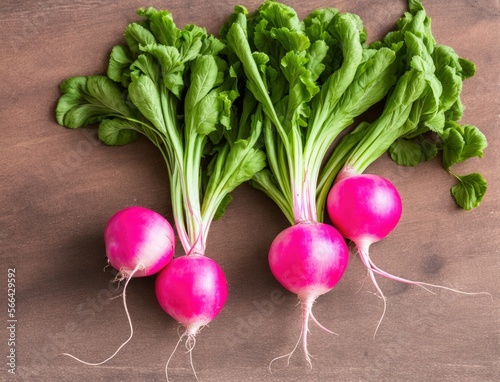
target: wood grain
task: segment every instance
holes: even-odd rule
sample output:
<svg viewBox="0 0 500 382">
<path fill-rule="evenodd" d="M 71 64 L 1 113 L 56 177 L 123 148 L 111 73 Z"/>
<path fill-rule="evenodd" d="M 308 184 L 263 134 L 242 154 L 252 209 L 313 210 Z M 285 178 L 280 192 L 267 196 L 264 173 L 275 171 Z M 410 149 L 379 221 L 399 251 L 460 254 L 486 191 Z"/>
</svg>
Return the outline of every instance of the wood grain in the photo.
<svg viewBox="0 0 500 382">
<path fill-rule="evenodd" d="M 477 75 L 465 83 L 462 98 L 467 108 L 462 121 L 480 126 L 490 142 L 483 159 L 473 159 L 457 168 L 458 172 L 482 171 L 490 188 L 480 208 L 469 212 L 458 210 L 448 192 L 454 180 L 434 160 L 412 169 L 396 167 L 384 156 L 367 170 L 388 177 L 399 187 L 404 203 L 403 218 L 396 230 L 385 240 L 371 247 L 374 260 L 382 267 L 398 275 L 470 291 L 489 291 L 494 298 L 464 296 L 437 290 L 435 296 L 417 288 L 382 280 L 381 285 L 388 295 L 388 312 L 375 340 L 371 337 L 382 310 L 382 301 L 374 295 L 361 263 L 353 254 L 347 273 L 335 290 L 319 299 L 313 309 L 318 320 L 341 335 L 331 336 L 311 327 L 310 344 L 314 368 L 309 371 L 298 351 L 288 367 L 276 362 L 272 375 L 267 368 L 272 358 L 290 351 L 299 335 L 299 310 L 295 297 L 285 292 L 273 278 L 266 263 L 267 250 L 274 236 L 288 225 L 277 208 L 263 194 L 245 184 L 237 190 L 226 216 L 212 226 L 207 251 L 224 269 L 230 285 L 230 299 L 220 316 L 199 335 L 193 358 L 201 381 L 494 381 L 500 380 L 499 296 L 500 246 L 499 112 L 500 108 L 499 36 L 500 6 L 496 0 L 424 1 L 437 41 L 451 46 L 477 65 Z M 166 171 L 158 152 L 143 139 L 123 148 L 108 148 L 98 143 L 93 129 L 73 131 L 58 126 L 53 115 L 60 81 L 72 75 L 103 73 L 111 47 L 121 41 L 125 25 L 138 18 L 134 11 L 143 5 L 171 10 L 178 25 L 196 22 L 215 34 L 236 3 L 228 0 L 200 1 L 191 0 L 110 2 L 91 0 L 49 0 L 45 1 L 5 0 L 0 15 L 0 50 L 1 196 L 0 233 L 2 305 L 6 304 L 7 267 L 17 268 L 17 381 L 165 381 L 163 367 L 177 340 L 178 325 L 161 310 L 154 298 L 153 279 L 132 280 L 127 298 L 135 327 L 135 337 L 114 360 L 100 367 L 87 367 L 59 354 L 66 351 L 91 361 L 106 358 L 127 337 L 128 327 L 120 300 L 106 299 L 117 292 L 108 284 L 113 274 L 102 271 L 105 263 L 102 229 L 113 212 L 136 203 L 156 210 L 171 218 Z M 405 2 L 377 0 L 288 1 L 303 17 L 314 8 L 330 6 L 361 15 L 372 40 L 384 35 L 406 8 Z M 180 350 L 171 361 L 171 381 L 194 381 L 186 353 Z M 0 350 L 3 361 L 7 353 L 7 331 L 2 328 Z M 10 379 L 5 363 L 1 362 L 0 379 Z M 241 3 L 253 11 L 261 2 L 253 0 Z"/>
</svg>

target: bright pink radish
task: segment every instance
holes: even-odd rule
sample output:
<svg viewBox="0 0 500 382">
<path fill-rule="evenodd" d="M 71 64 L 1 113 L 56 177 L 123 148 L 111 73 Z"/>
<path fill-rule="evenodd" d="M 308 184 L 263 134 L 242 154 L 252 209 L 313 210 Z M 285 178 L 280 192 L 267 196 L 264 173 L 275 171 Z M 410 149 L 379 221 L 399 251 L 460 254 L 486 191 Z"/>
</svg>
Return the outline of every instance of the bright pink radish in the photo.
<svg viewBox="0 0 500 382">
<path fill-rule="evenodd" d="M 169 222 L 162 216 L 154 211 L 142 207 L 134 206 L 123 209 L 116 213 L 109 221 L 105 229 L 104 237 L 107 255 L 110 265 L 116 269 L 126 278 L 134 271 L 134 277 L 141 277 L 153 275 L 163 269 L 173 257 L 175 246 L 175 233 Z"/>
<path fill-rule="evenodd" d="M 307 348 L 308 323 L 310 318 L 323 329 L 327 330 L 315 319 L 312 313 L 312 306 L 317 297 L 331 290 L 341 278 L 347 266 L 348 260 L 348 249 L 344 239 L 338 231 L 330 225 L 314 222 L 303 222 L 287 228 L 278 235 L 271 244 L 268 259 L 271 270 L 276 279 L 288 290 L 297 294 L 302 306 L 302 330 L 301 334 L 303 350 L 307 361 L 310 363 L 310 357 Z M 292 356 L 293 351 L 289 354 L 275 359 Z"/>
<path fill-rule="evenodd" d="M 126 302 L 126 289 L 131 278 L 149 276 L 158 272 L 168 264 L 174 255 L 175 247 L 175 236 L 173 228 L 167 220 L 159 214 L 151 210 L 137 206 L 133 206 L 121 210 L 111 217 L 106 226 L 104 234 L 104 238 L 108 263 L 118 270 L 116 280 L 126 280 L 122 293 L 123 303 L 130 327 L 130 334 L 127 340 L 109 357 L 103 361 L 95 363 L 86 362 L 69 354 L 65 354 L 87 365 L 100 365 L 112 359 L 131 339 L 133 335 L 133 328 Z"/>
<path fill-rule="evenodd" d="M 376 333 L 385 313 L 386 307 L 386 300 L 375 278 L 374 272 L 389 278 L 412 283 L 411 281 L 402 279 L 380 270 L 372 261 L 369 256 L 369 248 L 371 244 L 385 238 L 396 226 L 402 214 L 402 203 L 399 193 L 391 182 L 379 176 L 371 174 L 347 174 L 341 173 L 341 177 L 334 185 L 330 191 L 327 201 L 327 210 L 333 225 L 339 229 L 343 236 L 353 241 L 376 289 L 383 299 L 384 305 L 383 313 L 375 332 Z"/>
<path fill-rule="evenodd" d="M 171 316 L 185 327 L 187 335 L 196 335 L 201 328 L 213 320 L 219 313 L 227 300 L 228 286 L 224 273 L 218 264 L 213 260 L 204 256 L 194 254 L 175 258 L 157 275 L 155 288 L 157 299 L 163 309 Z"/>
<path fill-rule="evenodd" d="M 396 226 L 401 216 L 402 206 L 400 195 L 392 183 L 386 179 L 375 175 L 367 174 L 351 174 L 347 175 L 344 171 L 340 180 L 334 184 L 328 196 L 327 205 L 328 213 L 332 222 L 346 238 L 350 239 L 355 243 L 362 261 L 369 273 L 371 279 L 377 291 L 383 299 L 384 309 L 375 331 L 375 335 L 386 311 L 386 299 L 375 278 L 375 273 L 393 280 L 417 285 L 427 290 L 426 286 L 442 288 L 464 294 L 485 294 L 481 293 L 469 293 L 446 287 L 422 282 L 413 281 L 393 275 L 377 267 L 369 256 L 369 248 L 371 244 L 385 238 Z"/>
<path fill-rule="evenodd" d="M 187 336 L 186 347 L 189 352 L 192 369 L 196 378 L 196 373 L 192 361 L 192 351 L 196 342 L 195 337 L 202 327 L 211 322 L 219 313 L 225 304 L 228 294 L 228 287 L 225 275 L 220 267 L 214 260 L 198 254 L 192 254 L 173 259 L 157 276 L 155 287 L 157 299 L 162 309 L 186 328 L 180 338 L 165 366 L 165 373 L 168 381 L 168 365 L 180 342 Z"/>
<path fill-rule="evenodd" d="M 402 203 L 399 193 L 390 181 L 379 176 L 368 174 L 357 174 L 342 179 L 334 185 L 329 194 L 327 202 L 327 210 L 334 225 L 344 237 L 353 240 L 359 249 L 367 249 L 373 243 L 385 238 L 396 226 L 400 219 L 402 212 Z"/>
</svg>

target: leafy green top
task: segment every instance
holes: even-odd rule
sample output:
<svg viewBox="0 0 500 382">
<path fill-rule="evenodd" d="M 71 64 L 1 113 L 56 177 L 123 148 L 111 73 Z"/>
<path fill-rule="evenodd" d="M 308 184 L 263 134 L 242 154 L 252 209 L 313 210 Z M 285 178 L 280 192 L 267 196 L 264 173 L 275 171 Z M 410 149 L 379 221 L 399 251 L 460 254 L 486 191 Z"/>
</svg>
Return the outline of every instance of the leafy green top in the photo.
<svg viewBox="0 0 500 382">
<path fill-rule="evenodd" d="M 316 203 L 316 191 L 322 163 L 332 143 L 342 130 L 351 124 L 354 118 L 382 99 L 396 80 L 393 62 L 396 57 L 395 50 L 387 47 L 371 48 L 365 46 L 366 34 L 360 18 L 352 14 L 343 14 L 332 8 L 317 9 L 301 22 L 293 9 L 283 4 L 270 0 L 261 5 L 254 15 L 249 15 L 244 7 L 238 6 L 226 25 L 221 29 L 221 38 L 227 39 L 230 61 L 241 62 L 247 81 L 247 86 L 264 111 L 262 118 L 268 167 L 255 175 L 252 180 L 254 185 L 268 194 L 278 205 L 291 223 L 321 220 L 323 205 Z"/>
<path fill-rule="evenodd" d="M 257 118 L 246 119 L 240 124 L 234 101 L 239 97 L 235 72 L 221 53 L 225 46 L 220 40 L 207 34 L 205 29 L 189 24 L 182 30 L 177 28 L 169 12 L 150 8 L 138 10 L 138 14 L 146 18 L 143 22 L 129 24 L 124 33 L 126 45 L 115 46 L 112 50 L 106 75 L 71 77 L 61 84 L 62 95 L 57 105 L 56 114 L 58 123 L 69 128 L 76 128 L 98 123 L 98 136 L 106 145 L 124 145 L 136 139 L 139 134 L 146 136 L 160 151 L 167 165 L 174 217 L 179 238 L 186 253 L 204 254 L 208 231 L 212 220 L 221 216 L 231 199 L 229 193 L 240 184 L 248 180 L 265 166 L 265 154 L 255 146 L 262 130 L 262 122 Z"/>
<path fill-rule="evenodd" d="M 459 57 L 451 47 L 436 44 L 430 26 L 430 20 L 419 0 L 409 0 L 409 11 L 397 23 L 398 29 L 388 34 L 384 39 L 373 44 L 376 48 L 401 46 L 397 53 L 399 80 L 389 94 L 381 116 L 368 126 L 363 126 L 364 133 L 362 139 L 357 131 L 359 142 L 351 149 L 349 155 L 342 147 L 333 156 L 347 156 L 344 166 L 339 176 L 362 171 L 388 149 L 393 161 L 401 165 L 412 166 L 433 158 L 442 150 L 443 167 L 456 177 L 460 182 L 452 188 L 452 193 L 458 205 L 467 210 L 479 205 L 486 191 L 486 182 L 480 174 L 461 176 L 449 171 L 452 165 L 473 156 L 481 157 L 487 145 L 486 138 L 477 127 L 470 125 L 461 126 L 458 122 L 463 112 L 463 106 L 460 100 L 463 80 L 474 75 L 475 67 L 473 63 Z M 354 137 L 345 138 L 353 141 Z"/>
</svg>

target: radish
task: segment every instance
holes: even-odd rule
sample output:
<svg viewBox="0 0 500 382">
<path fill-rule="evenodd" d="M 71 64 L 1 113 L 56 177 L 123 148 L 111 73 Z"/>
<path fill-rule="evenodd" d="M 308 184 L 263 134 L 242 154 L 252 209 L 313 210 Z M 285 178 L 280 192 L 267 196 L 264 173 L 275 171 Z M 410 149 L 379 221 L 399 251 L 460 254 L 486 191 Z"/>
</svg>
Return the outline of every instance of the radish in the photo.
<svg viewBox="0 0 500 382">
<path fill-rule="evenodd" d="M 319 323 L 312 313 L 312 306 L 317 297 L 326 293 L 332 289 L 341 278 L 347 266 L 348 260 L 348 250 L 344 238 L 331 226 L 323 223 L 309 222 L 303 222 L 287 228 L 280 233 L 271 244 L 268 257 L 270 268 L 275 278 L 288 290 L 297 295 L 302 307 L 302 330 L 298 340 L 302 339 L 302 346 L 306 361 L 311 365 L 310 356 L 307 347 L 308 322 L 310 317 L 320 328 L 330 332 Z M 292 355 L 292 353 L 279 357 L 274 360 Z"/>
<path fill-rule="evenodd" d="M 221 32 L 227 38 L 227 45 L 246 78 L 247 88 L 252 94 L 245 110 L 248 115 L 263 121 L 263 139 L 267 160 L 267 168 L 255 174 L 251 180 L 252 185 L 266 193 L 279 207 L 291 225 L 274 239 L 269 252 L 269 265 L 274 276 L 288 290 L 298 295 L 302 308 L 302 329 L 297 343 L 290 354 L 272 359 L 291 357 L 301 340 L 306 362 L 312 366 L 307 346 L 308 318 L 327 330 L 315 320 L 310 308 L 317 297 L 329 291 L 341 278 L 347 264 L 348 250 L 344 239 L 337 230 L 322 223 L 324 205 L 318 204 L 318 187 L 321 183 L 320 173 L 331 146 L 341 132 L 351 124 L 353 119 L 382 99 L 394 82 L 391 66 L 396 54 L 391 48 L 373 49 L 364 44 L 366 36 L 358 16 L 331 9 L 318 9 L 301 21 L 293 8 L 274 1 L 265 1 L 253 16 L 242 7 L 236 7 L 235 12 Z"/>
<path fill-rule="evenodd" d="M 162 216 L 154 211 L 138 206 L 132 206 L 117 212 L 109 221 L 106 226 L 104 236 L 107 257 L 110 265 L 119 271 L 119 277 L 126 279 L 130 277 L 143 277 L 155 274 L 165 267 L 172 258 L 175 250 L 175 233 L 169 222 Z"/>
<path fill-rule="evenodd" d="M 157 300 L 163 309 L 176 320 L 185 327 L 185 331 L 180 337 L 174 350 L 165 367 L 165 371 L 168 381 L 168 366 L 171 358 L 180 342 L 186 337 L 186 347 L 190 354 L 190 359 L 192 367 L 192 351 L 196 341 L 195 337 L 202 327 L 211 322 L 219 313 L 227 300 L 228 290 L 226 278 L 221 268 L 214 260 L 198 254 L 192 254 L 175 258 L 157 275 L 155 287 Z M 193 372 L 196 378 L 196 372 L 193 366 Z"/>
<path fill-rule="evenodd" d="M 387 304 L 386 299 L 375 278 L 376 274 L 398 281 L 419 286 L 429 291 L 426 286 L 440 288 L 464 294 L 490 294 L 481 292 L 477 293 L 463 292 L 455 289 L 428 283 L 409 280 L 389 273 L 376 266 L 369 256 L 369 249 L 372 244 L 386 237 L 395 228 L 399 221 L 402 213 L 402 203 L 401 198 L 396 188 L 388 179 L 372 174 L 355 174 L 345 168 L 339 175 L 339 179 L 332 188 L 327 198 L 327 210 L 333 224 L 343 236 L 353 241 L 357 248 L 360 258 L 367 269 L 370 277 L 377 291 L 383 299 L 384 307 L 382 315 L 377 325 L 374 335 L 377 331 L 385 314 Z"/>
<path fill-rule="evenodd" d="M 396 226 L 400 219 L 402 212 L 402 203 L 399 193 L 390 181 L 380 176 L 369 174 L 357 174 L 341 179 L 334 184 L 328 196 L 327 207 L 329 215 L 334 225 L 344 237 L 353 240 L 360 252 L 367 253 L 370 245 L 386 237 Z"/>
<path fill-rule="evenodd" d="M 169 194 L 177 236 L 186 256 L 178 261 L 159 278 L 157 290 L 160 302 L 167 312 L 187 328 L 179 341 L 186 338 L 191 351 L 195 336 L 201 326 L 208 324 L 219 312 L 227 299 L 227 287 L 222 271 L 204 256 L 211 223 L 222 216 L 232 199 L 231 192 L 266 166 L 265 154 L 259 147 L 263 120 L 256 118 L 247 119 L 238 107 L 252 104 L 246 96 L 240 103 L 240 91 L 245 89 L 236 76 L 238 69 L 229 63 L 224 43 L 201 27 L 191 24 L 182 29 L 177 27 L 170 12 L 150 8 L 140 8 L 137 13 L 144 18 L 143 22 L 128 24 L 124 34 L 126 44 L 115 46 L 111 52 L 107 75 L 76 76 L 65 80 L 61 85 L 62 94 L 56 109 L 57 120 L 63 127 L 78 128 L 99 122 L 98 136 L 106 145 L 119 146 L 132 142 L 140 135 L 149 139 L 159 151 L 166 164 L 170 190 Z M 145 275 L 160 269 L 143 259 L 125 259 L 111 256 L 110 263 L 120 268 L 122 276 Z M 156 248 L 156 239 L 152 238 L 142 249 Z M 179 302 L 180 285 L 185 293 L 183 302 Z M 161 282 L 165 279 L 180 278 L 180 282 Z M 188 307 L 195 307 L 200 311 L 189 311 Z M 187 269 L 178 268 L 185 262 Z"/>
<path fill-rule="evenodd" d="M 173 228 L 165 218 L 156 212 L 149 209 L 137 206 L 133 206 L 121 210 L 112 216 L 105 227 L 104 238 L 108 263 L 119 271 L 114 280 L 126 280 L 122 295 L 124 307 L 130 327 L 130 334 L 127 340 L 109 357 L 103 361 L 94 363 L 84 361 L 70 354 L 65 354 L 85 364 L 95 366 L 103 364 L 111 359 L 132 339 L 133 333 L 132 323 L 126 302 L 126 289 L 131 278 L 149 276 L 158 272 L 166 266 L 172 258 L 175 250 L 175 236 Z"/>
</svg>

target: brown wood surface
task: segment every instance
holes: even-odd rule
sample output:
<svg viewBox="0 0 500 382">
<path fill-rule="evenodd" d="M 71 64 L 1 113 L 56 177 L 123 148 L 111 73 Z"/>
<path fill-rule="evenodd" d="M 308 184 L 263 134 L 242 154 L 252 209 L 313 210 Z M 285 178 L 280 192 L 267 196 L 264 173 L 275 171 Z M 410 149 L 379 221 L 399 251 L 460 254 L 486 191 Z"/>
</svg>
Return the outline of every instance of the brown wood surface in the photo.
<svg viewBox="0 0 500 382">
<path fill-rule="evenodd" d="M 178 324 L 163 312 L 154 298 L 154 278 L 132 280 L 127 296 L 135 331 L 134 339 L 110 362 L 97 368 L 83 365 L 59 353 L 68 352 L 94 362 L 108 357 L 128 336 L 128 326 L 120 299 L 108 300 L 117 293 L 108 285 L 113 273 L 104 269 L 103 226 L 115 211 L 134 203 L 152 208 L 171 218 L 166 169 L 157 151 L 143 139 L 122 148 L 108 148 L 97 142 L 94 129 L 74 131 L 58 126 L 53 115 L 61 80 L 73 75 L 104 73 L 111 46 L 121 42 L 125 26 L 138 18 L 134 11 L 142 5 L 171 10 L 178 25 L 194 22 L 215 33 L 237 2 L 231 0 L 143 1 L 47 0 L 43 1 L 3 0 L 0 15 L 0 40 L 1 212 L 0 216 L 1 292 L 0 379 L 40 381 L 165 381 L 164 366 L 178 339 Z M 225 217 L 211 226 L 207 254 L 221 263 L 230 285 L 230 298 L 220 316 L 200 333 L 193 356 L 200 381 L 500 381 L 499 252 L 500 245 L 499 112 L 499 38 L 500 5 L 497 0 L 425 0 L 437 42 L 450 45 L 477 65 L 477 75 L 465 82 L 462 99 L 467 108 L 462 121 L 480 126 L 490 141 L 483 159 L 473 159 L 456 169 L 461 173 L 481 171 L 489 183 L 489 190 L 480 208 L 466 213 L 456 207 L 448 191 L 454 181 L 435 159 L 416 168 L 399 168 L 384 156 L 367 170 L 390 178 L 400 190 L 405 208 L 399 227 L 385 240 L 372 246 L 372 257 L 382 268 L 405 277 L 469 291 L 488 291 L 495 297 L 465 296 L 436 289 L 435 294 L 387 280 L 379 281 L 388 298 L 388 311 L 375 339 L 371 336 L 382 311 L 382 301 L 376 297 L 361 262 L 354 254 L 344 278 L 333 291 L 319 298 L 313 309 L 316 317 L 340 336 L 330 335 L 313 326 L 309 337 L 314 369 L 309 370 L 298 350 L 287 368 L 284 362 L 275 362 L 272 375 L 267 368 L 273 358 L 291 351 L 298 337 L 300 309 L 295 297 L 283 290 L 269 272 L 266 256 L 271 241 L 287 224 L 277 207 L 261 193 L 245 184 L 237 190 Z M 372 41 L 387 32 L 406 8 L 405 1 L 364 0 L 286 1 L 304 16 L 314 8 L 330 6 L 361 15 Z M 5 360 L 8 355 L 6 320 L 8 266 L 16 268 L 16 377 L 9 376 Z M 194 381 L 186 352 L 181 348 L 170 363 L 170 381 Z M 241 3 L 253 11 L 261 2 L 250 0 Z"/>
</svg>

